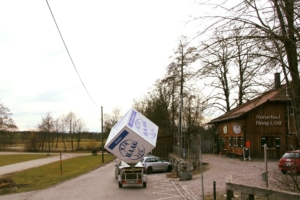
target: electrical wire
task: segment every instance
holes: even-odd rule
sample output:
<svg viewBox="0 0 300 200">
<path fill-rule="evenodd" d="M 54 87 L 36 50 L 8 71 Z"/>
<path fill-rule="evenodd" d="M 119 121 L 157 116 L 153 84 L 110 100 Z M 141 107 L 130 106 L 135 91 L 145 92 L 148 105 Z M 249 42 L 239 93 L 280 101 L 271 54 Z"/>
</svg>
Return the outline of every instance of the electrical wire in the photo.
<svg viewBox="0 0 300 200">
<path fill-rule="evenodd" d="M 48 2 L 48 0 L 46 0 L 47 4 L 51 14 L 56 26 L 62 40 L 66 50 L 72 63 L 75 70 L 83 86 L 89 97 L 96 106 L 96 107 L 100 108 L 99 107 L 95 102 L 89 93 L 82 79 L 81 78 L 79 73 L 74 63 L 70 53 L 68 49 L 61 33 L 57 23 L 54 16 L 50 6 Z"/>
</svg>

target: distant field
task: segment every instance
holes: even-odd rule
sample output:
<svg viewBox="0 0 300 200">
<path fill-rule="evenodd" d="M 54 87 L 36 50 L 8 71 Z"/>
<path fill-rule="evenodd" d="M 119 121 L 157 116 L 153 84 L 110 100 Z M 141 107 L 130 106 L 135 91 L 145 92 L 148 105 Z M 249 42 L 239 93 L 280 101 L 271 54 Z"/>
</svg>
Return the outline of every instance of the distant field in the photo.
<svg viewBox="0 0 300 200">
<path fill-rule="evenodd" d="M 11 154 L 9 155 L 0 155 L 0 166 L 3 166 L 12 164 L 26 161 L 50 157 L 45 154 L 19 154 L 17 155 Z"/>
<path fill-rule="evenodd" d="M 91 151 L 94 149 L 98 149 L 102 146 L 102 142 L 89 139 L 81 139 L 83 140 L 79 143 L 79 147 L 78 148 L 78 143 L 75 141 L 73 141 L 73 151 Z M 56 144 L 56 142 L 50 143 L 50 151 L 55 152 L 61 152 L 65 151 L 65 147 L 67 152 L 72 150 L 72 146 L 70 141 L 68 140 L 64 143 L 60 141 Z M 14 151 L 24 151 L 26 148 L 26 144 L 22 143 L 17 143 L 12 146 L 7 148 L 8 150 L 10 149 Z M 48 151 L 48 143 L 45 143 L 44 146 L 43 151 L 42 151 L 40 147 L 40 152 L 46 152 Z M 104 143 L 105 145 L 105 140 Z"/>
</svg>

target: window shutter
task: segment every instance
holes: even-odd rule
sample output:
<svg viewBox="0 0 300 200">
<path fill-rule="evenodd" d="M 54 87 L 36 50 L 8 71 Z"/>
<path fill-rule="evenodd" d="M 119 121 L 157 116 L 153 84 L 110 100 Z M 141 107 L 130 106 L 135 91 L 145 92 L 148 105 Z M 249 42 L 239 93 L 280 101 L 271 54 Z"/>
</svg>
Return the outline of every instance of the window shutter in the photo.
<svg viewBox="0 0 300 200">
<path fill-rule="evenodd" d="M 280 139 L 281 138 L 277 137 L 275 139 L 275 146 L 276 148 L 280 148 Z"/>
<path fill-rule="evenodd" d="M 242 144 L 244 144 L 244 140 L 242 136 L 240 139 L 241 139 L 240 143 L 241 141 L 240 146 L 241 147 L 245 146 Z"/>
</svg>

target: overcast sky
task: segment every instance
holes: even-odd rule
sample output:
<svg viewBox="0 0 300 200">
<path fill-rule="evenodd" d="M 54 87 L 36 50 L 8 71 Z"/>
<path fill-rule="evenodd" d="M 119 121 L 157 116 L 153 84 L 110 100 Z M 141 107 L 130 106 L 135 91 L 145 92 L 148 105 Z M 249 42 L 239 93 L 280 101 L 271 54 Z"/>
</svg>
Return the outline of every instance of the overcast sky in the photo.
<svg viewBox="0 0 300 200">
<path fill-rule="evenodd" d="M 37 125 L 49 111 L 55 119 L 72 111 L 85 121 L 89 131 L 101 131 L 101 105 L 105 113 L 111 113 L 113 108 L 117 107 L 121 108 L 123 114 L 132 107 L 133 99 L 144 96 L 157 79 L 164 75 L 166 66 L 170 63 L 169 58 L 174 50 L 181 35 L 187 35 L 196 28 L 184 24 L 189 20 L 189 16 L 197 9 L 190 0 L 108 0 L 104 1 L 96 0 L 48 0 L 56 21 L 78 72 L 91 98 L 89 96 L 80 80 L 64 46 L 49 9 L 46 0 L 0 0 L 0 16 L 1 20 L 0 33 L 0 100 L 13 114 L 12 118 L 21 131 L 35 129 Z"/>
</svg>

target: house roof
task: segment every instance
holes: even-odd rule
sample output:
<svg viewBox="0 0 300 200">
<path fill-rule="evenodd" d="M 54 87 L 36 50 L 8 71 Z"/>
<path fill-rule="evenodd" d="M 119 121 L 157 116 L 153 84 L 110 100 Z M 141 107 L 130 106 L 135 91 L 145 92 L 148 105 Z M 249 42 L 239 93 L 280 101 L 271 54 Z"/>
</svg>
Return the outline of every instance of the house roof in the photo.
<svg viewBox="0 0 300 200">
<path fill-rule="evenodd" d="M 215 123 L 238 118 L 261 105 L 269 101 L 290 101 L 286 91 L 286 86 L 282 86 L 279 88 L 270 90 L 255 98 L 240 106 L 235 108 L 220 116 L 210 121 L 208 124 L 213 124 Z"/>
</svg>

